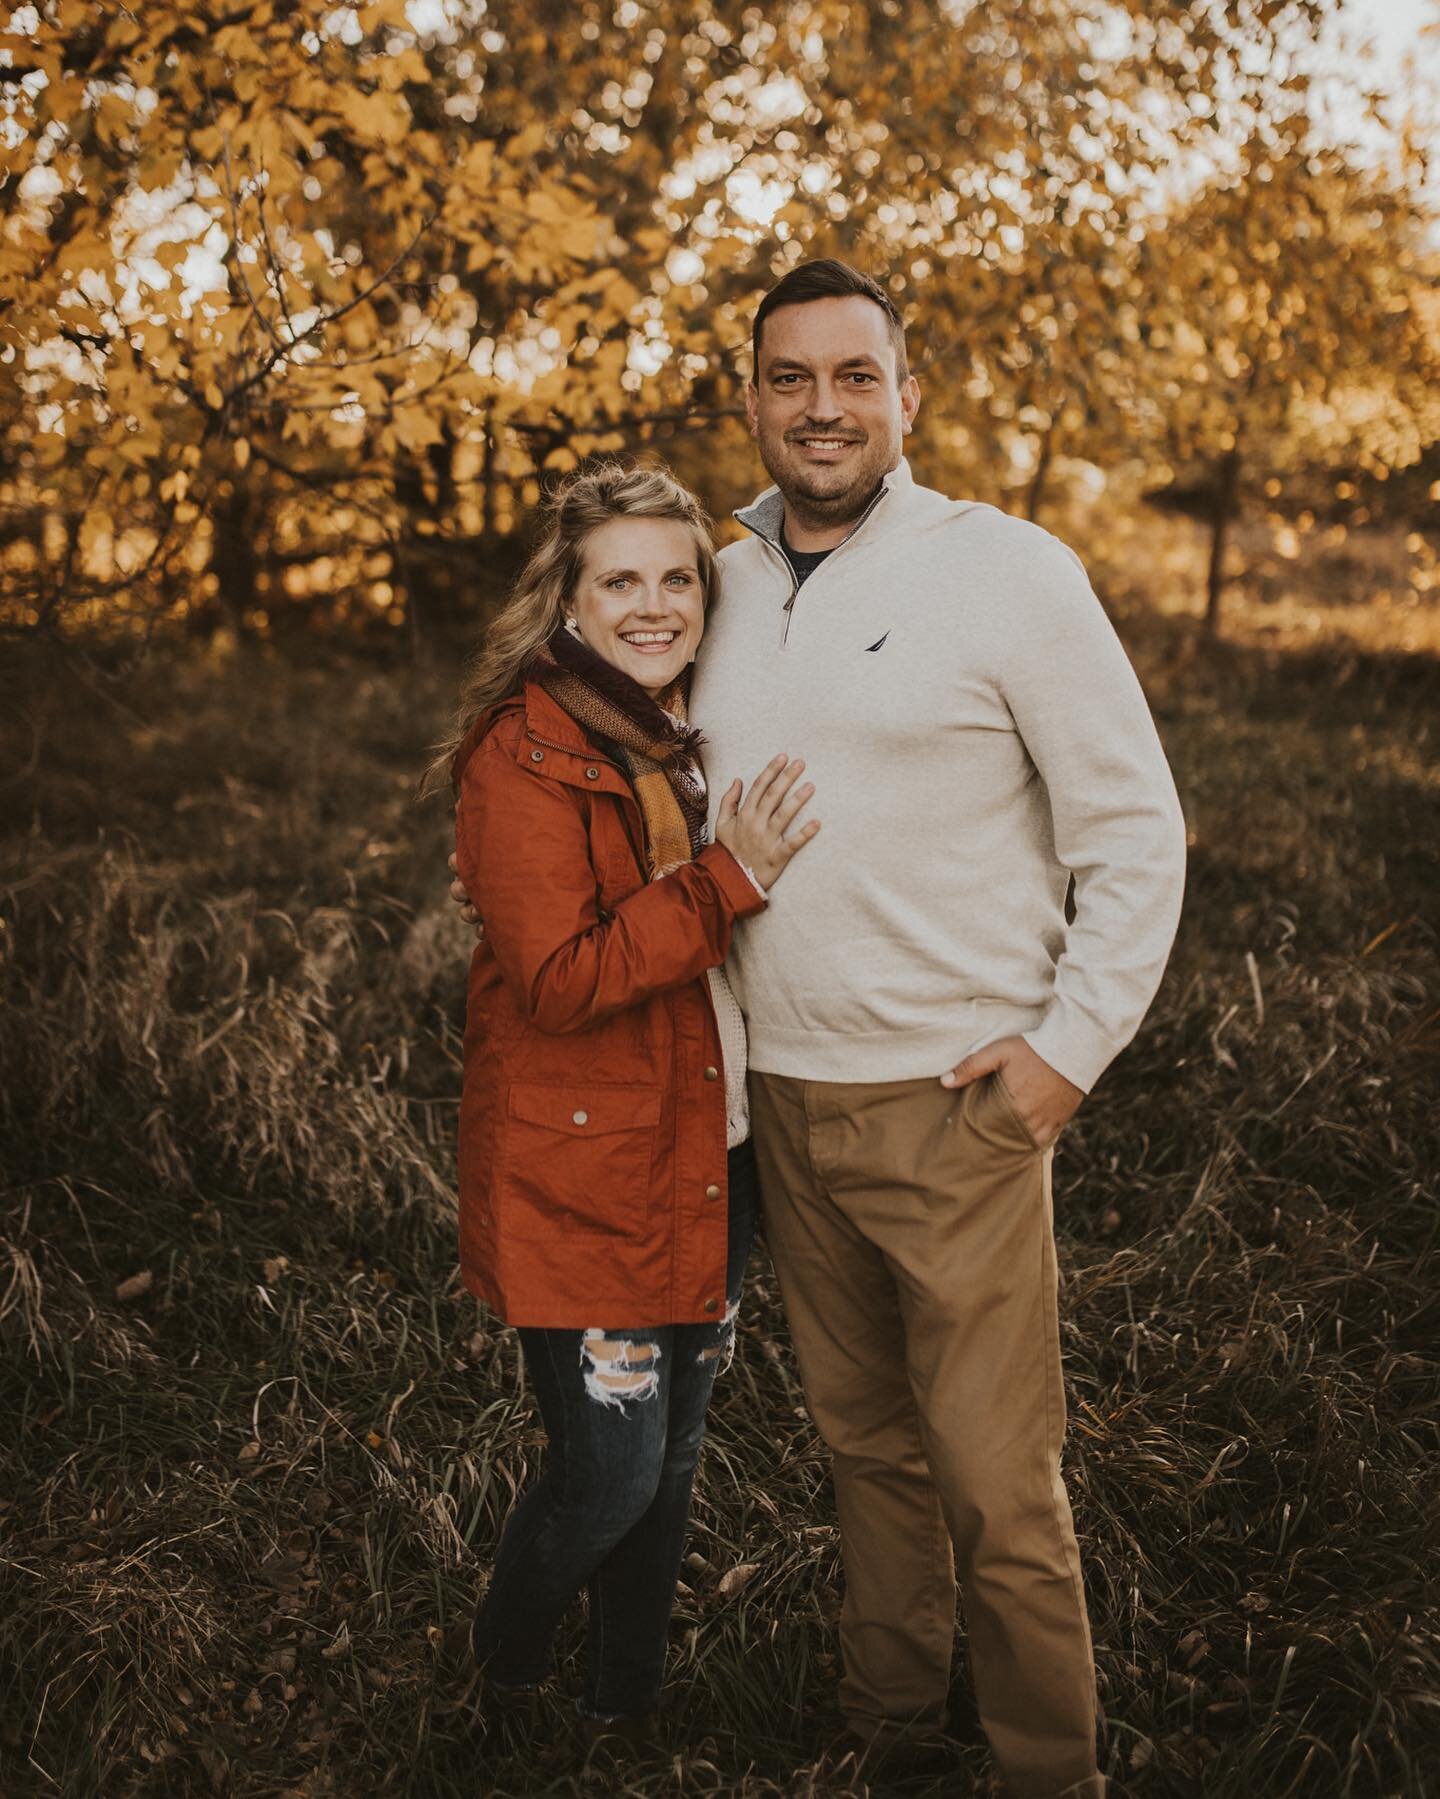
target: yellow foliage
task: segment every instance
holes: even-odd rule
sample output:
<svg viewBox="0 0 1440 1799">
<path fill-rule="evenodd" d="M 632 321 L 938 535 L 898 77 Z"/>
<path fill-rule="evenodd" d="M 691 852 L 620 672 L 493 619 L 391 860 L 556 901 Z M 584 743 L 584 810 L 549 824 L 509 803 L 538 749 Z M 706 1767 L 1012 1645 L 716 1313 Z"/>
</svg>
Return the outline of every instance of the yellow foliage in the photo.
<svg viewBox="0 0 1440 1799">
<path fill-rule="evenodd" d="M 441 539 L 518 524 L 536 475 L 604 450 L 658 445 L 693 464 L 718 505 L 754 480 L 738 417 L 755 294 L 799 253 L 844 255 L 897 279 L 926 396 L 920 427 L 984 489 L 1055 449 L 1106 466 L 1139 453 L 1172 466 L 1235 442 L 1329 443 L 1316 419 L 1340 387 L 1381 397 L 1361 414 L 1367 454 L 1409 458 L 1440 432 L 1424 408 L 1437 324 L 1417 334 L 1424 250 L 1404 183 L 1365 183 L 1339 161 L 1284 151 L 1287 94 L 1256 77 L 1253 105 L 1270 106 L 1263 181 L 1238 174 L 1161 218 L 1151 198 L 1186 157 L 1215 150 L 1199 95 L 1219 114 L 1235 103 L 1228 69 L 1269 67 L 1276 47 L 1264 8 L 1223 9 L 1245 41 L 1226 47 L 1189 0 L 1126 1 L 1127 32 L 1102 52 L 1075 28 L 1102 3 L 944 9 L 927 0 L 812 0 L 787 12 L 718 0 L 699 13 L 670 0 L 583 13 L 542 31 L 531 0 L 487 0 L 483 29 L 417 33 L 404 0 L 370 0 L 351 13 L 327 0 L 232 0 L 207 36 L 179 0 L 103 8 L 50 0 L 31 32 L 0 37 L 11 58 L 37 73 L 7 87 L 9 207 L 0 230 L 0 336 L 27 374 L 6 384 L 7 463 L 51 483 L 59 510 L 124 520 L 134 542 L 172 522 L 164 508 L 203 504 L 205 579 L 238 579 L 222 545 L 241 529 L 259 561 L 278 540 L 325 542 L 341 497 L 368 529 Z M 663 355 L 632 369 L 631 334 L 655 332 Z M 693 407 L 707 432 L 657 438 Z M 665 270 L 677 250 L 698 255 L 683 279 Z"/>
</svg>

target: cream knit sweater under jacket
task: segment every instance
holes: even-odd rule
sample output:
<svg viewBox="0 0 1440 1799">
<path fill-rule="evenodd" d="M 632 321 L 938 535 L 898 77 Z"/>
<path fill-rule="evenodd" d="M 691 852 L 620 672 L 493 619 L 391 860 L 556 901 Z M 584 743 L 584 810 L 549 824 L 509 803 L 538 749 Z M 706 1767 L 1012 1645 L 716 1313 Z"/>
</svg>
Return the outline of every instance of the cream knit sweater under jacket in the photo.
<svg viewBox="0 0 1440 1799">
<path fill-rule="evenodd" d="M 737 928 L 727 971 L 747 1019 L 751 1068 L 822 1081 L 877 1082 L 935 1076 L 983 1043 L 1018 1032 L 1057 1070 L 1086 1091 L 1135 1032 L 1156 990 L 1179 918 L 1186 834 L 1173 783 L 1140 686 L 1076 556 L 1047 532 L 984 505 L 955 501 L 917 485 L 902 461 L 856 528 L 798 591 L 779 545 L 782 501 L 773 487 L 737 517 L 755 535 L 723 550 L 721 584 L 696 667 L 690 714 L 704 732 L 712 811 L 733 775 L 749 780 L 777 750 L 804 756 L 818 792 L 809 809 L 824 827 L 778 880 L 766 911 Z M 1073 874 L 1076 917 L 1066 926 L 1065 895 Z"/>
</svg>

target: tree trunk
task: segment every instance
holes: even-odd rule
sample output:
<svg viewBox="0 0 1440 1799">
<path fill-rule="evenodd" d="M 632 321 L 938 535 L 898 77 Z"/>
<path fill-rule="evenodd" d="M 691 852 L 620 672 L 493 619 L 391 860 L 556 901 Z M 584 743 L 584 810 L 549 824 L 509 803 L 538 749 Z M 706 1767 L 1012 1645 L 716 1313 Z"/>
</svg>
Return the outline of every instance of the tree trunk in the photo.
<svg viewBox="0 0 1440 1799">
<path fill-rule="evenodd" d="M 257 575 L 259 571 L 254 514 L 251 492 L 238 477 L 233 477 L 231 491 L 215 509 L 212 516 L 214 533 L 213 568 L 219 583 L 219 597 L 234 629 L 245 630 L 244 620 L 256 607 L 258 599 Z"/>
<path fill-rule="evenodd" d="M 1052 420 L 1042 435 L 1036 466 L 1027 491 L 1025 518 L 1032 522 L 1036 520 L 1042 501 L 1046 484 L 1052 465 L 1057 424 Z"/>
<path fill-rule="evenodd" d="M 1221 612 L 1224 583 L 1224 561 L 1228 532 L 1234 513 L 1241 467 L 1241 452 L 1238 441 L 1226 452 L 1219 466 L 1212 515 L 1212 536 L 1207 588 L 1206 630 L 1209 636 L 1219 639 L 1221 633 Z"/>
<path fill-rule="evenodd" d="M 486 405 L 484 416 L 483 456 L 481 470 L 482 540 L 487 550 L 493 546 L 495 535 L 495 468 L 495 426 L 492 406 Z"/>
</svg>

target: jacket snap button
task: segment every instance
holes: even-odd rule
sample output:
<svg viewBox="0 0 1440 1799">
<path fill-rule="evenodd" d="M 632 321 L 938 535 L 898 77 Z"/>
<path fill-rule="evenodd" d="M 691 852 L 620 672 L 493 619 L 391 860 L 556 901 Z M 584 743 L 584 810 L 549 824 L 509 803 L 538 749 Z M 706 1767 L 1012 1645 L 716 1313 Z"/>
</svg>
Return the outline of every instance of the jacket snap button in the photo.
<svg viewBox="0 0 1440 1799">
<path fill-rule="evenodd" d="M 538 749 L 532 751 L 530 759 L 534 763 L 541 763 L 544 759 L 544 752 Z"/>
<path fill-rule="evenodd" d="M 704 1301 L 704 1310 L 709 1314 L 715 1313 L 718 1309 L 718 1301 L 713 1298 Z"/>
<path fill-rule="evenodd" d="M 588 767 L 585 771 L 586 778 L 590 780 L 595 780 L 599 778 L 599 770 L 595 767 Z"/>
<path fill-rule="evenodd" d="M 707 1081 L 714 1081 L 718 1079 L 718 1071 L 716 1067 L 712 1066 L 707 1066 L 704 1070 L 704 1074 L 703 1078 Z"/>
<path fill-rule="evenodd" d="M 712 1184 L 706 1188 L 705 1193 L 706 1200 L 718 1200 L 721 1196 L 721 1190 L 718 1185 Z"/>
<path fill-rule="evenodd" d="M 584 1126 L 588 1121 L 588 1113 L 583 1110 L 576 1110 L 572 1116 L 572 1122 L 578 1126 Z"/>
</svg>

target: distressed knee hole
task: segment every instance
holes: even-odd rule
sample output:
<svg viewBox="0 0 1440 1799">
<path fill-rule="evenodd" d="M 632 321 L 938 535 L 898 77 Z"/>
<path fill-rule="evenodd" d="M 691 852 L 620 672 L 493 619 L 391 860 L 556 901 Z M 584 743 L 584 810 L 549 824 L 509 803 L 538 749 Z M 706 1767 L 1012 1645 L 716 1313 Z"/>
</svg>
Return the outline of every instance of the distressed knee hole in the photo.
<svg viewBox="0 0 1440 1799">
<path fill-rule="evenodd" d="M 622 1338 L 609 1338 L 599 1330 L 588 1330 L 584 1333 L 583 1352 L 593 1360 L 608 1362 L 626 1366 L 653 1361 L 658 1351 L 653 1343 L 634 1344 Z"/>
<path fill-rule="evenodd" d="M 739 1309 L 739 1298 L 730 1302 L 718 1328 L 719 1336 L 715 1343 L 698 1352 L 696 1359 L 698 1365 L 705 1366 L 718 1360 L 722 1363 L 717 1373 L 725 1373 L 732 1363 L 735 1350 L 736 1321 Z"/>
<path fill-rule="evenodd" d="M 583 1331 L 580 1357 L 587 1395 L 599 1403 L 609 1406 L 622 1407 L 626 1399 L 643 1400 L 654 1396 L 659 1389 L 659 1377 L 654 1366 L 660 1355 L 658 1345 L 651 1343 L 633 1343 L 623 1338 L 612 1337 L 599 1328 Z"/>
<path fill-rule="evenodd" d="M 596 1369 L 593 1377 L 606 1387 L 619 1392 L 635 1392 L 647 1386 L 655 1377 L 643 1371 L 612 1372 Z"/>
</svg>

